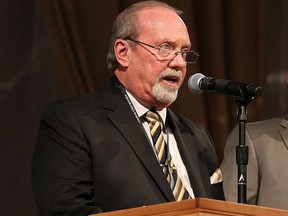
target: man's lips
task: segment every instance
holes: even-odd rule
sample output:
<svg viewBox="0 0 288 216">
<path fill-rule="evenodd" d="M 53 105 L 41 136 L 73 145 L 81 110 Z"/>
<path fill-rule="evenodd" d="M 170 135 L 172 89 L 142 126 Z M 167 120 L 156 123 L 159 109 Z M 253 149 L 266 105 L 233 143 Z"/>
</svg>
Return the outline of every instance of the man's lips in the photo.
<svg viewBox="0 0 288 216">
<path fill-rule="evenodd" d="M 171 84 L 178 84 L 180 80 L 181 79 L 177 76 L 176 76 L 168 75 L 170 76 L 166 76 L 162 77 L 162 80 L 164 80 L 170 83 Z"/>
</svg>

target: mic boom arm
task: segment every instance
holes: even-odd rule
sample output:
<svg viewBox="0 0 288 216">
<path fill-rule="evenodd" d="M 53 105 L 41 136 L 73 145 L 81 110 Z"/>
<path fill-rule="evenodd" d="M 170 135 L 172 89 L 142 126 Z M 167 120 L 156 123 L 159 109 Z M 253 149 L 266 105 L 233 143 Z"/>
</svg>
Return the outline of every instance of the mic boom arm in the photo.
<svg viewBox="0 0 288 216">
<path fill-rule="evenodd" d="M 194 93 L 213 92 L 227 95 L 236 99 L 241 100 L 251 101 L 255 96 L 260 96 L 263 92 L 262 88 L 253 84 L 250 84 L 233 81 L 227 80 L 218 79 L 210 77 L 206 77 L 202 74 L 200 73 L 196 73 L 189 78 L 188 82 L 188 86 L 190 90 Z"/>
<path fill-rule="evenodd" d="M 231 97 L 238 99 L 248 99 L 248 100 L 252 99 L 256 96 L 258 96 L 262 95 L 262 88 L 259 87 L 253 84 L 249 84 L 227 80 L 221 80 L 210 77 L 206 77 L 206 78 L 201 80 L 200 83 L 202 90 L 209 92 L 217 92 L 223 94 L 225 94 Z"/>
</svg>

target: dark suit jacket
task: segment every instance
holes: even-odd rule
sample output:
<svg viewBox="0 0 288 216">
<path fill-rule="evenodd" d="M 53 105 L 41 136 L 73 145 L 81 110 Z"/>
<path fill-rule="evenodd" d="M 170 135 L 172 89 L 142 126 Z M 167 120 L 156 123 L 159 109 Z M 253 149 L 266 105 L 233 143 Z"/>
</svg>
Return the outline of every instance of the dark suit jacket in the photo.
<svg viewBox="0 0 288 216">
<path fill-rule="evenodd" d="M 118 80 L 114 77 L 106 89 L 100 92 L 80 97 L 52 103 L 46 109 L 42 118 L 39 130 L 38 140 L 34 154 L 32 170 L 32 181 L 37 203 L 39 208 L 40 215 L 86 215 L 99 212 L 130 208 L 166 202 L 175 200 L 151 147 L 142 130 L 123 95 L 116 87 Z M 200 127 L 168 109 L 168 121 L 177 141 L 180 153 L 189 175 L 191 184 L 196 197 L 205 197 L 223 199 L 222 184 L 210 185 L 209 178 L 218 166 L 214 147 L 209 135 Z"/>
</svg>

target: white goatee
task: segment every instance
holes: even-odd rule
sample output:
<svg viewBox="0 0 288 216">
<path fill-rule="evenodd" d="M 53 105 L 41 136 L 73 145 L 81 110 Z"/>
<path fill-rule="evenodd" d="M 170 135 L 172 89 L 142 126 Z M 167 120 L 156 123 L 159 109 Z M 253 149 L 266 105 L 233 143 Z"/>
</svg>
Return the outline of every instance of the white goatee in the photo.
<svg viewBox="0 0 288 216">
<path fill-rule="evenodd" d="M 172 103 L 176 100 L 178 93 L 178 87 L 177 87 L 162 85 L 160 81 L 163 77 L 168 76 L 173 76 L 178 77 L 179 80 L 182 80 L 182 72 L 180 71 L 173 70 L 169 69 L 161 73 L 158 77 L 154 86 L 152 90 L 152 94 L 156 100 L 157 100 L 162 103 L 167 103 L 171 104 Z"/>
</svg>

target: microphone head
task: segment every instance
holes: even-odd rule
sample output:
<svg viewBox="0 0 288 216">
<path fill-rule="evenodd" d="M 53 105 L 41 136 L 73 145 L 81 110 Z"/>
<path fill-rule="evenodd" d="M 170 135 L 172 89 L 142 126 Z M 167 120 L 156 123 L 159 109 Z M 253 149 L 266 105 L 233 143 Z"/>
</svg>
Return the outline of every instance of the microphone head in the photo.
<svg viewBox="0 0 288 216">
<path fill-rule="evenodd" d="M 250 98 L 257 96 L 261 96 L 263 93 L 263 89 L 260 87 L 253 84 L 251 84 L 247 86 L 246 89 L 246 95 L 247 93 L 248 97 L 252 97 Z"/>
<path fill-rule="evenodd" d="M 190 90 L 194 93 L 198 93 L 199 94 L 204 92 L 200 89 L 200 83 L 201 79 L 205 77 L 204 75 L 200 73 L 197 73 L 193 75 L 189 78 L 188 82 L 188 86 Z"/>
</svg>

